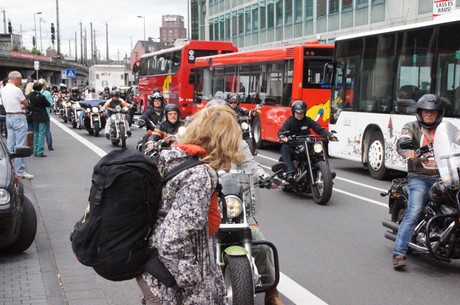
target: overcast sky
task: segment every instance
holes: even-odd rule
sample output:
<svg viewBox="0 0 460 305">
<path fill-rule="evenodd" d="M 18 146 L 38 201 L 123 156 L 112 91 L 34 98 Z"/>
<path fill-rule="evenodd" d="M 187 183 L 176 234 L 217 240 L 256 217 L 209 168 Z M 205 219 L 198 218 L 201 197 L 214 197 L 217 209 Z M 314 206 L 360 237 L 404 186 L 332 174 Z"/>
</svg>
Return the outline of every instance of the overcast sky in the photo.
<svg viewBox="0 0 460 305">
<path fill-rule="evenodd" d="M 85 27 L 88 34 L 88 58 L 90 53 L 90 22 L 96 32 L 96 44 L 102 58 L 106 58 L 106 23 L 108 23 L 108 29 L 109 51 L 111 59 L 121 59 L 127 54 L 129 58 L 131 49 L 138 40 L 143 40 L 144 34 L 144 19 L 136 16 L 145 16 L 145 37 L 159 38 L 159 31 L 162 15 L 181 15 L 185 17 L 185 27 L 187 27 L 187 0 L 59 0 L 59 17 L 61 44 L 61 53 L 67 56 L 69 52 L 69 42 L 70 40 L 71 56 L 75 57 L 75 32 L 77 32 L 77 46 L 78 57 L 80 57 L 80 21 L 84 31 Z M 41 25 L 42 45 L 44 50 L 51 46 L 51 32 L 50 27 L 53 22 L 56 28 L 56 0 L 39 0 L 33 1 L 1 0 L 0 9 L 5 11 L 6 21 L 11 20 L 14 33 L 19 35 L 22 31 L 23 43 L 28 50 L 32 49 L 32 36 L 34 36 L 34 15 L 36 16 L 37 46 L 40 50 L 40 23 Z M 3 18 L 3 13 L 1 19 L 0 31 L 4 33 Z M 33 14 L 41 11 L 43 14 Z M 41 17 L 43 22 L 39 23 Z"/>
</svg>

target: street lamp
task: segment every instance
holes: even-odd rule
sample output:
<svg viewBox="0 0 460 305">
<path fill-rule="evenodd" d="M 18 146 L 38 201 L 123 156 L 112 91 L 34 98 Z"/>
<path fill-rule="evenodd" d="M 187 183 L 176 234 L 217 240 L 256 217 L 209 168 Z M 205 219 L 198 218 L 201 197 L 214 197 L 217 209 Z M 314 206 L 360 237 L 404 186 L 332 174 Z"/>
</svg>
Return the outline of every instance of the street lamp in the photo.
<svg viewBox="0 0 460 305">
<path fill-rule="evenodd" d="M 144 42 L 146 39 L 145 24 L 145 16 L 136 16 L 139 18 L 143 18 L 143 23 L 144 37 Z"/>
<path fill-rule="evenodd" d="M 36 21 L 36 15 L 42 14 L 42 12 L 35 12 L 34 15 L 34 30 L 35 34 L 34 38 L 35 40 L 35 44 L 34 46 L 37 50 L 36 46 L 37 36 Z"/>
</svg>

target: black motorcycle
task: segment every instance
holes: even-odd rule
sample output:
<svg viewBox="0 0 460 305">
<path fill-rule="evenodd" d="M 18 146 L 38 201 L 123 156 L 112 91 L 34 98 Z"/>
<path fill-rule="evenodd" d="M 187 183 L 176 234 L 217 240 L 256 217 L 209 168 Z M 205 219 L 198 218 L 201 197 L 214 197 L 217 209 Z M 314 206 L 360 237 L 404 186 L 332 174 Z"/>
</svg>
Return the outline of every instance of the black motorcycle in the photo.
<svg viewBox="0 0 460 305">
<path fill-rule="evenodd" d="M 98 137 L 101 130 L 104 130 L 106 122 L 106 119 L 102 105 L 103 105 L 104 101 L 96 100 L 85 100 L 80 103 L 85 110 L 83 123 L 85 128 L 89 134 Z"/>
<path fill-rule="evenodd" d="M 416 149 L 417 158 L 425 159 L 434 156 L 438 169 L 441 178 L 431 186 L 431 197 L 424 210 L 420 221 L 415 229 L 411 240 L 408 246 L 411 253 L 424 254 L 439 260 L 448 262 L 452 259 L 460 259 L 460 142 L 460 132 L 455 126 L 448 122 L 444 122 L 437 126 L 434 143 Z M 395 241 L 398 230 L 407 208 L 407 179 L 403 178 L 393 179 L 390 191 L 380 194 L 389 197 L 389 212 L 392 219 L 382 221 L 383 226 L 389 229 L 385 234 L 385 238 Z M 414 145 L 408 141 L 399 146 L 404 149 L 415 149 Z"/>
<path fill-rule="evenodd" d="M 232 170 L 228 173 L 221 173 L 219 179 L 222 189 L 223 196 L 220 197 L 219 204 L 222 218 L 218 232 L 214 235 L 216 242 L 216 262 L 222 268 L 227 294 L 227 301 L 229 305 L 236 305 L 243 304 L 250 305 L 254 304 L 255 295 L 276 287 L 279 281 L 279 273 L 278 254 L 275 245 L 268 241 L 260 238 L 251 226 L 256 222 L 254 218 L 260 203 L 259 187 L 269 187 L 274 176 L 256 181 L 251 173 L 247 173 L 243 170 Z"/>
<path fill-rule="evenodd" d="M 256 144 L 254 139 L 254 135 L 252 129 L 254 118 L 254 111 L 262 107 L 262 103 L 258 105 L 257 105 L 254 110 L 250 110 L 248 116 L 238 116 L 238 122 L 242 131 L 242 138 L 248 145 L 252 155 L 254 156 L 258 153 Z"/>
<path fill-rule="evenodd" d="M 333 180 L 335 177 L 335 173 L 331 172 L 327 159 L 327 155 L 324 150 L 323 142 L 320 140 L 326 140 L 313 135 L 303 135 L 299 136 L 289 136 L 287 144 L 296 145 L 293 161 L 295 170 L 295 174 L 290 181 L 283 180 L 283 190 L 290 192 L 305 193 L 312 193 L 315 203 L 322 205 L 326 205 L 331 197 L 333 189 Z M 281 162 L 273 165 L 272 172 L 280 172 L 279 177 L 283 179 L 287 179 L 287 166 L 280 157 Z"/>
</svg>

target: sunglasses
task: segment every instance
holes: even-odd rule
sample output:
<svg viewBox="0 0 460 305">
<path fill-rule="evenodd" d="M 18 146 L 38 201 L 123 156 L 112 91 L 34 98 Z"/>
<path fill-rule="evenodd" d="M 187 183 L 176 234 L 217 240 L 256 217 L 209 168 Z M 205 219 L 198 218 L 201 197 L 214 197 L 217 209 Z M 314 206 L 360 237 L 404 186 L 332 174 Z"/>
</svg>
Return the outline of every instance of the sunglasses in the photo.
<svg viewBox="0 0 460 305">
<path fill-rule="evenodd" d="M 230 101 L 229 104 L 237 104 L 239 102 L 234 101 L 236 102 Z"/>
</svg>

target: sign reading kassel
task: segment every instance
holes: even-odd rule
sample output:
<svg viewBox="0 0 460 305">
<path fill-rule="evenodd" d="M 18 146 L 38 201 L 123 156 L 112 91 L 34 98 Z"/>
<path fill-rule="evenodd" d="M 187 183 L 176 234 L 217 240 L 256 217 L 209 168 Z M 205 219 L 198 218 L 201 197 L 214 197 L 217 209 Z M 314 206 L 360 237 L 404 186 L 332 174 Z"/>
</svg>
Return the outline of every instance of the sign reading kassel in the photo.
<svg viewBox="0 0 460 305">
<path fill-rule="evenodd" d="M 438 16 L 451 13 L 455 10 L 456 4 L 456 0 L 433 0 L 433 18 L 437 17 Z"/>
</svg>

